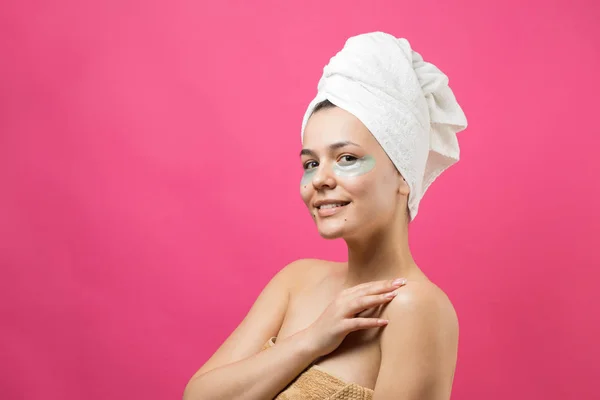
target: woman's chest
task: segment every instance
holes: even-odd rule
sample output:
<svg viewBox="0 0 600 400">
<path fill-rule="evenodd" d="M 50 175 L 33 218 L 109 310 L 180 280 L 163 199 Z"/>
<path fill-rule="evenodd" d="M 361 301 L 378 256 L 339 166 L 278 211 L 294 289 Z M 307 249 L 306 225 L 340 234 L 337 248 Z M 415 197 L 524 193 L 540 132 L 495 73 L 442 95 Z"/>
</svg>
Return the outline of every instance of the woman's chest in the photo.
<svg viewBox="0 0 600 400">
<path fill-rule="evenodd" d="M 380 329 L 369 329 L 350 333 L 336 350 L 318 359 L 313 362 L 323 370 L 349 383 L 355 383 L 367 388 L 373 389 L 375 385 L 381 360 L 379 342 Z M 323 287 L 301 293 L 291 298 L 282 326 L 277 336 L 281 338 L 288 337 L 307 328 L 320 317 L 323 312 L 335 298 L 337 294 L 335 290 Z"/>
</svg>

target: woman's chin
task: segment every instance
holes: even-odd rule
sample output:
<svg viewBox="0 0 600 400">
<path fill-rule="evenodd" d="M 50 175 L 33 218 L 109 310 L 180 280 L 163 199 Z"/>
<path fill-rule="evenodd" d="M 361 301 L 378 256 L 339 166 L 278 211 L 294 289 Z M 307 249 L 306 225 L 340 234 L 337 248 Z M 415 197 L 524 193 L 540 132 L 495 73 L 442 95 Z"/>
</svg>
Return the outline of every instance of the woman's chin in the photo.
<svg viewBox="0 0 600 400">
<path fill-rule="evenodd" d="M 325 239 L 331 240 L 341 238 L 342 236 L 340 233 L 336 232 L 327 232 L 319 231 L 320 236 Z"/>
<path fill-rule="evenodd" d="M 346 230 L 345 230 L 343 226 L 319 226 L 318 229 L 319 235 L 325 239 L 336 239 L 341 238 L 343 237 Z"/>
</svg>

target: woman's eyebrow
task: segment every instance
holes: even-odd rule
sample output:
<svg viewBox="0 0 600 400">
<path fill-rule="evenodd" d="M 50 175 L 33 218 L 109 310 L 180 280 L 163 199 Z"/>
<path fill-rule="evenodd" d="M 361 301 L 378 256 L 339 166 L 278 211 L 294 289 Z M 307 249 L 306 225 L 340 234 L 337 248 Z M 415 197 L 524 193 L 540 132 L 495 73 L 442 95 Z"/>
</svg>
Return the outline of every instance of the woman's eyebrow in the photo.
<svg viewBox="0 0 600 400">
<path fill-rule="evenodd" d="M 329 145 L 328 148 L 331 151 L 345 147 L 350 145 L 360 147 L 360 145 L 350 141 L 339 141 L 341 142 L 336 142 Z M 313 151 L 309 149 L 302 149 L 300 153 L 300 156 L 306 155 L 316 157 L 316 153 Z"/>
</svg>

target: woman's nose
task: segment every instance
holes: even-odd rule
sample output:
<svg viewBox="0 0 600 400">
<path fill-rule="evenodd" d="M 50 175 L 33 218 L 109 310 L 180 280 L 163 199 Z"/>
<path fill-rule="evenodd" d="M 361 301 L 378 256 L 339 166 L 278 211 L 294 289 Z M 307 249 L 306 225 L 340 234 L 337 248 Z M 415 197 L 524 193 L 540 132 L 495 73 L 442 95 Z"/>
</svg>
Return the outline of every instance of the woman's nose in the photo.
<svg viewBox="0 0 600 400">
<path fill-rule="evenodd" d="M 333 172 L 329 166 L 321 164 L 318 168 L 313 178 L 313 185 L 316 190 L 326 188 L 333 189 L 336 185 L 336 181 Z"/>
</svg>

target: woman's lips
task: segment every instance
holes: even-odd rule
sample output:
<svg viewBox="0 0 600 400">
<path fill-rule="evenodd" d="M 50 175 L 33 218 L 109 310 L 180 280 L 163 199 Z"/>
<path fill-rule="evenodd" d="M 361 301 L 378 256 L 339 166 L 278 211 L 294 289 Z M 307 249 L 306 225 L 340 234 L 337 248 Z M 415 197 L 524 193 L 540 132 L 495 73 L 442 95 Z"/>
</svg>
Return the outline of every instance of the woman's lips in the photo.
<svg viewBox="0 0 600 400">
<path fill-rule="evenodd" d="M 318 207 L 317 212 L 320 217 L 326 217 L 334 215 L 342 211 L 349 203 L 348 204 L 327 208 L 319 208 Z"/>
</svg>

